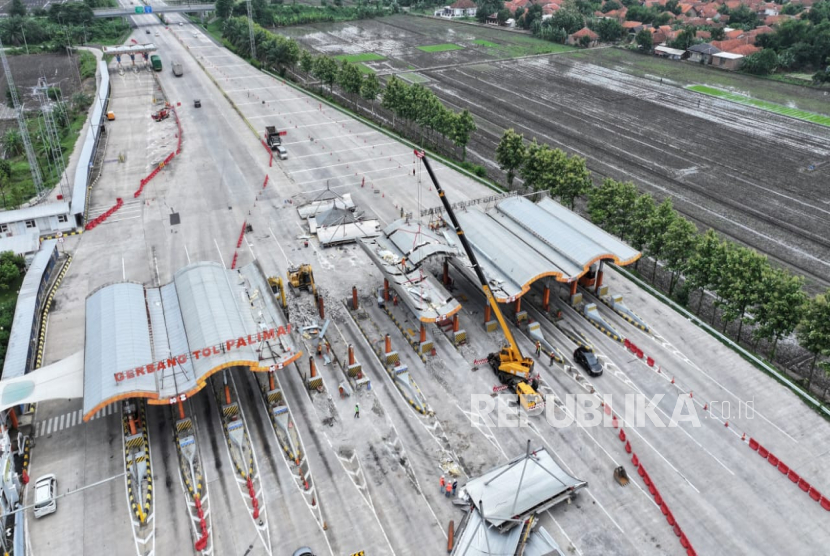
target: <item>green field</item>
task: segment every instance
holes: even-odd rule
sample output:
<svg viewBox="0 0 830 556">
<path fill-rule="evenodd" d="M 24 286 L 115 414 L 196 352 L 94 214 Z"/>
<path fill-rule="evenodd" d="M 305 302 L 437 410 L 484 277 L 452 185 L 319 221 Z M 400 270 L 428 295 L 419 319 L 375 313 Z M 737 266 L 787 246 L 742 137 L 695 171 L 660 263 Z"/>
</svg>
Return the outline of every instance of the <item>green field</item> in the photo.
<svg viewBox="0 0 830 556">
<path fill-rule="evenodd" d="M 471 42 L 475 43 L 474 44 L 487 47 L 490 48 L 500 48 L 501 45 L 495 43 L 480 39 L 478 39 Z"/>
<path fill-rule="evenodd" d="M 364 74 L 372 74 L 376 72 L 371 68 L 362 63 L 360 63 L 356 64 L 356 66 L 359 71 Z"/>
<path fill-rule="evenodd" d="M 333 57 L 339 61 L 347 61 L 351 63 L 355 63 L 376 61 L 385 60 L 385 57 L 371 52 L 365 52 L 365 53 L 346 55 L 340 55 Z"/>
<path fill-rule="evenodd" d="M 745 105 L 751 106 L 782 115 L 830 127 L 830 117 L 766 101 L 755 99 L 742 95 L 703 85 L 692 85 L 687 87 L 690 90 Z"/>
<path fill-rule="evenodd" d="M 463 47 L 458 45 L 452 44 L 438 44 L 436 45 L 418 46 L 417 49 L 427 52 L 435 53 L 436 52 L 441 52 L 459 50 L 463 49 Z"/>
</svg>

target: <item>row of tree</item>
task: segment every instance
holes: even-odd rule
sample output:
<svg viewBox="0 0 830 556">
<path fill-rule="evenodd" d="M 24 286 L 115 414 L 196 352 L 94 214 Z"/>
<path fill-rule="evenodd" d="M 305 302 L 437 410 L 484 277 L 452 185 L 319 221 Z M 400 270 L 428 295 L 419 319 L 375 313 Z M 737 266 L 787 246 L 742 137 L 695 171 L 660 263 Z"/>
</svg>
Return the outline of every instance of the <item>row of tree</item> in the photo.
<svg viewBox="0 0 830 556">
<path fill-rule="evenodd" d="M 538 191 L 545 191 L 573 210 L 576 199 L 590 191 L 592 187 L 591 173 L 586 167 L 584 158 L 575 155 L 569 156 L 560 149 L 553 149 L 545 144 L 538 144 L 535 139 L 529 145 L 525 144 L 523 135 L 516 133 L 512 128 L 505 131 L 496 149 L 496 161 L 507 174 L 508 187 L 512 186 L 516 173 L 520 174 L 525 186 Z"/>
<path fill-rule="evenodd" d="M 296 66 L 307 75 L 319 80 L 321 91 L 324 84 L 332 95 L 336 84 L 356 107 L 358 98 L 362 98 L 372 103 L 372 108 L 382 89 L 380 81 L 374 73 L 364 75 L 356 65 L 344 60 L 339 63 L 332 57 L 322 54 L 316 56 L 301 48 L 295 40 L 271 33 L 255 23 L 254 32 L 258 62 L 283 74 L 288 69 Z M 462 160 L 466 159 L 466 148 L 471 134 L 476 128 L 474 120 L 468 111 L 455 112 L 447 108 L 430 89 L 418 84 L 410 85 L 394 76 L 389 79 L 383 94 L 382 106 L 393 114 L 393 127 L 399 118 L 406 127 L 423 141 L 437 135 L 462 149 Z M 223 37 L 234 50 L 241 55 L 250 57 L 250 42 L 247 19 L 241 17 L 228 19 L 223 26 Z"/>
<path fill-rule="evenodd" d="M 0 36 L 5 46 L 22 46 L 31 47 L 39 45 L 45 45 L 54 49 L 64 48 L 70 45 L 85 43 L 93 43 L 99 40 L 118 38 L 129 29 L 129 25 L 121 20 L 95 19 L 90 4 L 83 2 L 70 2 L 63 4 L 52 4 L 48 10 L 32 10 L 31 17 L 20 15 L 18 11 L 9 17 L 0 19 Z"/>
<path fill-rule="evenodd" d="M 800 345 L 814 355 L 807 382 L 812 381 L 818 357 L 830 357 L 830 292 L 810 300 L 803 289 L 804 279 L 785 270 L 771 265 L 766 257 L 753 250 L 723 239 L 710 229 L 701 235 L 693 223 L 675 211 L 669 198 L 658 205 L 652 195 L 639 193 L 634 183 L 605 179 L 599 187 L 592 187 L 591 177 L 582 158 L 534 142 L 526 143 L 523 136 L 510 129 L 505 132 L 496 150 L 496 160 L 511 186 L 515 176 L 520 174 L 526 187 L 547 191 L 572 209 L 576 198 L 588 194 L 587 210 L 593 222 L 655 260 L 651 275 L 653 283 L 660 263 L 669 274 L 668 294 L 673 296 L 681 283 L 678 297 L 685 303 L 693 293 L 700 294 L 695 311 L 700 314 L 707 291 L 715 297 L 711 317 L 713 324 L 719 309 L 724 331 L 731 324 L 737 324 L 737 339 L 741 341 L 744 323 L 752 327 L 751 335 L 756 344 L 763 340 L 770 343 L 772 360 L 780 340 L 796 332 Z M 820 362 L 819 366 L 830 374 L 830 365 Z"/>
<path fill-rule="evenodd" d="M 752 326 L 752 336 L 756 343 L 764 340 L 772 343 L 770 358 L 774 358 L 779 340 L 796 332 L 801 346 L 815 355 L 808 382 L 812 380 L 817 357 L 830 355 L 830 303 L 825 295 L 810 301 L 803 289 L 804 279 L 780 268 L 771 265 L 766 257 L 753 250 L 721 238 L 711 229 L 700 235 L 696 226 L 673 209 L 669 198 L 657 205 L 650 194 L 639 194 L 634 183 L 606 179 L 599 187 L 592 190 L 586 207 L 593 222 L 642 251 L 656 261 L 652 275 L 653 282 L 659 261 L 671 274 L 668 291 L 671 296 L 682 276 L 687 296 L 692 291 L 700 294 L 695 312 L 700 313 L 706 290 L 713 295 L 725 330 L 728 325 L 738 323 L 737 337 L 740 342 L 744 323 Z M 717 312 L 713 309 L 711 318 L 713 323 Z"/>
<path fill-rule="evenodd" d="M 333 0 L 332 6 L 328 4 L 327 0 L 321 0 L 321 6 L 316 6 L 305 4 L 283 4 L 282 0 L 271 2 L 264 0 L 251 0 L 252 17 L 255 22 L 266 27 L 276 27 L 325 22 L 372 18 L 401 11 L 398 5 L 394 0 L 386 0 L 370 3 L 361 1 L 352 6 L 343 6 L 342 0 Z M 234 0 L 216 0 L 216 14 L 221 19 L 225 19 L 235 16 L 247 16 L 247 7 L 246 2 L 238 2 Z"/>
</svg>

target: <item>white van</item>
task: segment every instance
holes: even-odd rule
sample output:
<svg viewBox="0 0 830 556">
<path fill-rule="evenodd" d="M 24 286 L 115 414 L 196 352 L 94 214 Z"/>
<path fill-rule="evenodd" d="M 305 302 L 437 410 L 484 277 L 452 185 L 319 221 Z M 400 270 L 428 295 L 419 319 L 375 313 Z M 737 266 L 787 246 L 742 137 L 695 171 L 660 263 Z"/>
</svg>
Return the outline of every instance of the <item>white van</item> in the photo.
<svg viewBox="0 0 830 556">
<path fill-rule="evenodd" d="M 285 148 L 281 146 L 276 146 L 276 151 L 280 159 L 284 160 L 288 158 L 288 154 L 286 149 Z"/>
<path fill-rule="evenodd" d="M 56 502 L 55 497 L 57 493 L 57 489 L 56 478 L 54 474 L 50 474 L 41 477 L 35 482 L 34 511 L 35 518 L 40 518 L 56 511 Z"/>
</svg>

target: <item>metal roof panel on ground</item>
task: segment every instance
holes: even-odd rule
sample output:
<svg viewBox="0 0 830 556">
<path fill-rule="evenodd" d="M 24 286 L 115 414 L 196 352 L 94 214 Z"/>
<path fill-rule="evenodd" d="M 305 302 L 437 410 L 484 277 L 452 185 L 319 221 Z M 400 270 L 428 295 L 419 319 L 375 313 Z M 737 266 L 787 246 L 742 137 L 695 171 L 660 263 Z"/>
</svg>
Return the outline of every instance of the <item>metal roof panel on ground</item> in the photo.
<svg viewBox="0 0 830 556">
<path fill-rule="evenodd" d="M 143 286 L 135 283 L 117 283 L 99 289 L 86 298 L 86 315 L 84 373 L 84 413 L 86 419 L 108 402 L 135 396 L 155 396 L 156 391 L 155 376 L 146 374 L 127 380 L 117 381 L 113 373 L 145 365 L 152 361 L 148 320 Z"/>
<path fill-rule="evenodd" d="M 7 379 L 25 375 L 27 370 L 27 362 L 32 341 L 32 329 L 36 320 L 35 315 L 37 308 L 37 298 L 43 275 L 57 249 L 57 240 L 47 240 L 42 243 L 41 248 L 35 256 L 25 275 L 19 291 L 4 363 L 2 378 Z"/>
<path fill-rule="evenodd" d="M 332 208 L 351 210 L 355 209 L 355 205 L 351 198 L 351 194 L 345 194 L 341 196 L 329 190 L 326 190 L 315 199 L 297 208 L 299 216 L 304 219 L 326 211 Z"/>
<path fill-rule="evenodd" d="M 389 282 L 391 287 L 399 294 L 399 298 L 413 313 L 419 321 L 428 323 L 437 321 L 457 313 L 461 307 L 457 300 L 430 274 L 416 268 L 405 273 L 399 263 L 402 257 L 395 247 L 387 240 L 383 245 L 379 242 L 382 238 L 370 240 L 360 240 L 360 245 Z"/>
<path fill-rule="evenodd" d="M 473 508 L 466 520 L 463 532 L 456 542 L 453 554 L 459 556 L 475 556 L 512 555 L 516 553 L 522 534 L 522 527 L 517 527 L 505 533 L 501 532 L 485 523 L 477 509 Z"/>
<path fill-rule="evenodd" d="M 329 226 L 316 228 L 316 235 L 322 246 L 327 246 L 357 241 L 362 238 L 369 238 L 376 237 L 380 234 L 379 227 L 379 222 L 376 220 L 366 220 L 361 222 L 336 224 Z"/>
<path fill-rule="evenodd" d="M 464 486 L 464 490 L 479 511 L 483 508 L 483 515 L 489 523 L 500 529 L 505 530 L 515 526 L 528 516 L 544 510 L 566 498 L 570 493 L 587 486 L 586 482 L 571 476 L 559 466 L 544 447 L 531 451 L 528 444 L 528 452 L 471 480 Z"/>
</svg>

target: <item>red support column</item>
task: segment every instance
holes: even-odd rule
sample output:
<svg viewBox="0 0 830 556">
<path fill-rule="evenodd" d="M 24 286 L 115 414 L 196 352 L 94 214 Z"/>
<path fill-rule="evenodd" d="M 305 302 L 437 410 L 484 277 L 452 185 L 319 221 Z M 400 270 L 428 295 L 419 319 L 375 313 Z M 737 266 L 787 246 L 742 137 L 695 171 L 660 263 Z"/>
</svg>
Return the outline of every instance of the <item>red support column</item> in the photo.
<svg viewBox="0 0 830 556">
<path fill-rule="evenodd" d="M 392 351 L 391 346 L 391 338 L 389 334 L 386 334 L 385 339 L 385 354 L 389 354 Z"/>
<path fill-rule="evenodd" d="M 458 332 L 459 328 L 459 318 L 457 313 L 453 315 L 453 332 Z"/>
<path fill-rule="evenodd" d="M 224 390 L 226 406 L 231 404 L 231 399 L 229 386 L 230 385 L 226 384 L 224 386 Z"/>
<path fill-rule="evenodd" d="M 323 297 L 321 295 L 318 300 L 318 302 L 319 314 L 321 319 L 325 319 L 325 314 Z"/>
<path fill-rule="evenodd" d="M 547 312 L 549 311 L 550 301 L 550 287 L 546 285 L 545 285 L 543 293 L 543 309 L 546 313 Z"/>
<path fill-rule="evenodd" d="M 179 416 L 180 420 L 182 420 L 186 418 L 182 400 L 179 398 L 177 401 L 179 412 Z"/>
<path fill-rule="evenodd" d="M 422 344 L 427 341 L 426 340 L 426 329 L 424 323 L 420 323 L 420 343 Z"/>
<path fill-rule="evenodd" d="M 136 435 L 137 432 L 135 420 L 133 416 L 131 415 L 129 419 L 129 423 L 130 433 L 132 435 Z"/>
<path fill-rule="evenodd" d="M 356 286 L 353 286 L 352 295 L 352 300 L 353 310 L 357 310 L 358 308 L 358 297 L 357 290 Z"/>
<path fill-rule="evenodd" d="M 317 376 L 317 371 L 315 363 L 313 357 L 309 357 L 310 367 L 310 378 L 316 378 Z"/>
<path fill-rule="evenodd" d="M 576 295 L 577 291 L 577 287 L 578 285 L 577 281 L 574 281 L 570 283 L 570 294 L 571 296 Z"/>
<path fill-rule="evenodd" d="M 349 344 L 348 349 L 348 363 L 350 366 L 355 364 L 355 358 L 353 345 Z"/>
<path fill-rule="evenodd" d="M 389 302 L 389 283 L 387 279 L 384 279 L 384 283 L 383 296 L 385 302 Z"/>
<path fill-rule="evenodd" d="M 598 293 L 602 284 L 603 274 L 603 273 L 601 265 L 600 268 L 597 273 L 596 276 L 595 289 L 595 293 Z"/>
<path fill-rule="evenodd" d="M 269 390 L 271 390 L 271 391 L 275 389 L 275 383 L 274 372 L 270 371 L 269 371 L 268 375 L 269 379 Z"/>
<path fill-rule="evenodd" d="M 518 313 L 521 311 L 521 299 L 520 297 L 516 299 L 515 304 L 515 312 Z"/>
<path fill-rule="evenodd" d="M 10 408 L 8 412 L 8 415 L 11 422 L 11 428 L 15 430 L 19 429 L 18 428 L 18 420 L 14 408 Z"/>
</svg>

